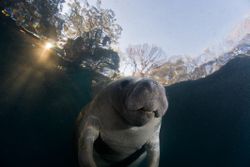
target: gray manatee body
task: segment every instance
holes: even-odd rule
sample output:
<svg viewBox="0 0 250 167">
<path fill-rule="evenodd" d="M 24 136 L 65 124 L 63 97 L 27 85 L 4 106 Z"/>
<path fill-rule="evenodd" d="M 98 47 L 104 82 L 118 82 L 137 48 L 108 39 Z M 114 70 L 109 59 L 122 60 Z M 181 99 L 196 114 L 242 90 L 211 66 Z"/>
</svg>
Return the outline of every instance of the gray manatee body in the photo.
<svg viewBox="0 0 250 167">
<path fill-rule="evenodd" d="M 159 165 L 160 149 L 159 140 L 159 136 L 161 124 L 161 118 L 166 112 L 168 105 L 164 87 L 155 81 L 147 78 L 134 78 L 131 77 L 118 80 L 111 83 L 94 98 L 90 104 L 87 105 L 79 115 L 77 121 L 77 128 L 78 160 L 80 167 L 88 167 L 123 166 L 136 166 L 141 159 L 146 156 L 148 161 L 148 166 L 155 167 Z"/>
</svg>

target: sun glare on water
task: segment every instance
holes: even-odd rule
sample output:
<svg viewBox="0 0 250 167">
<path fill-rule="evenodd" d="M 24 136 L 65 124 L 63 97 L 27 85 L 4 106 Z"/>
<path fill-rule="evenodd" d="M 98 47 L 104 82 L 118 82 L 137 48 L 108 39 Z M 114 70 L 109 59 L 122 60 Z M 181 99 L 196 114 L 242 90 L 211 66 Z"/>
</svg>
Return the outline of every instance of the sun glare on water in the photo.
<svg viewBox="0 0 250 167">
<path fill-rule="evenodd" d="M 54 45 L 52 43 L 48 42 L 47 42 L 44 47 L 46 49 L 50 49 L 54 47 Z"/>
</svg>

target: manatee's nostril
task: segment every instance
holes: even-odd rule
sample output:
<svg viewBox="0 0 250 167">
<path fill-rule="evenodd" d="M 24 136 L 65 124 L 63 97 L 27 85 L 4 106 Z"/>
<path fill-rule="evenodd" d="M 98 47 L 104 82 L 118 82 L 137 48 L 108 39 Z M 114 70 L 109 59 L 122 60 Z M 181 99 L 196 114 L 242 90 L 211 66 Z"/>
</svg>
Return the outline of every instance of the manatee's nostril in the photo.
<svg viewBox="0 0 250 167">
<path fill-rule="evenodd" d="M 157 86 L 158 85 L 156 81 L 152 80 L 145 80 L 141 82 L 141 86 L 145 89 L 145 88 L 149 90 L 153 91 Z"/>
<path fill-rule="evenodd" d="M 145 108 L 143 107 L 138 109 L 136 110 L 138 111 L 145 111 Z"/>
</svg>

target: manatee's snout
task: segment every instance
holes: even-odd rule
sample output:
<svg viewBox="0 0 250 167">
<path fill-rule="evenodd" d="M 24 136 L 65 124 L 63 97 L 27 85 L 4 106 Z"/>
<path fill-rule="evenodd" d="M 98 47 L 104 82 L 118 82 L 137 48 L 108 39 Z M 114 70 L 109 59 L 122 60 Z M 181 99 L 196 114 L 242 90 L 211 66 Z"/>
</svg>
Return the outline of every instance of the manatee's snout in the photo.
<svg viewBox="0 0 250 167">
<path fill-rule="evenodd" d="M 127 110 L 132 111 L 134 111 L 143 114 L 150 115 L 154 117 L 159 117 L 163 116 L 164 113 L 161 111 L 162 109 L 161 99 L 165 98 L 165 94 L 161 93 L 164 92 L 163 87 L 155 81 L 150 79 L 143 79 L 139 81 L 138 81 L 135 86 L 132 90 L 127 97 L 126 104 Z"/>
</svg>

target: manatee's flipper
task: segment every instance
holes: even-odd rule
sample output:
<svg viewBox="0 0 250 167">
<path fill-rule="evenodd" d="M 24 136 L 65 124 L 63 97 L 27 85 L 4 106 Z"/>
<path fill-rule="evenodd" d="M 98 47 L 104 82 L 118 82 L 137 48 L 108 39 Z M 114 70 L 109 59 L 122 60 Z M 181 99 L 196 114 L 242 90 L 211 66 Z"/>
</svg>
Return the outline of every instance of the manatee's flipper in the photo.
<svg viewBox="0 0 250 167">
<path fill-rule="evenodd" d="M 83 118 L 84 118 L 85 112 L 89 105 L 86 105 L 78 115 L 76 120 L 75 125 L 76 128 L 74 128 L 75 130 L 74 129 L 73 140 L 73 153 L 74 163 L 76 167 L 79 167 L 78 156 L 78 140 L 79 136 L 80 124 Z"/>
</svg>

